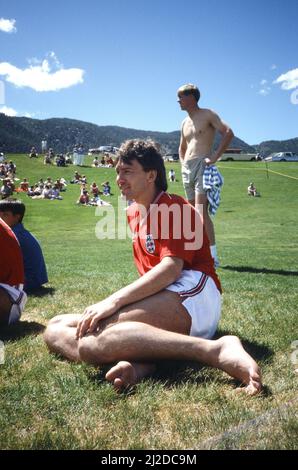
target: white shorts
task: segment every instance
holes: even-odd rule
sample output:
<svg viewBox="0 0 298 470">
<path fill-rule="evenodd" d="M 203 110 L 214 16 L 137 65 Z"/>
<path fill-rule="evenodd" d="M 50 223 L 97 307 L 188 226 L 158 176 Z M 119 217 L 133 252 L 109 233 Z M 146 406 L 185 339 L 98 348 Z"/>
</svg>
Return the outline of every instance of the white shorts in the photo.
<svg viewBox="0 0 298 470">
<path fill-rule="evenodd" d="M 178 293 L 182 301 L 182 304 L 186 309 L 191 317 L 192 321 L 190 333 L 190 336 L 202 337 L 208 339 L 214 336 L 220 318 L 221 310 L 221 295 L 212 278 L 201 272 L 192 270 L 183 270 L 180 278 L 165 289 Z"/>
<path fill-rule="evenodd" d="M 24 309 L 27 300 L 27 296 L 25 292 L 19 287 L 23 286 L 19 286 L 18 288 L 11 286 L 7 284 L 0 283 L 0 287 L 4 289 L 7 293 L 10 298 L 10 299 L 13 304 L 11 308 L 10 314 L 8 322 L 8 326 L 18 321 Z"/>
</svg>

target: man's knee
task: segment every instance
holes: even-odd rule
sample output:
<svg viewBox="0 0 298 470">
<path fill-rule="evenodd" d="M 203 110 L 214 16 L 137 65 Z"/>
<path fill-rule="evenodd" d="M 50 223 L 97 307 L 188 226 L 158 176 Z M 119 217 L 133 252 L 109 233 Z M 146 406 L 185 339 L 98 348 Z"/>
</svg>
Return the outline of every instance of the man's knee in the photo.
<svg viewBox="0 0 298 470">
<path fill-rule="evenodd" d="M 58 315 L 54 317 L 49 320 L 48 325 L 49 326 L 56 325 L 62 321 L 64 319 L 65 315 Z"/>
<path fill-rule="evenodd" d="M 104 334 L 101 334 L 95 337 L 92 335 L 83 337 L 79 340 L 78 347 L 78 351 L 80 359 L 85 362 L 94 365 L 98 366 L 99 365 L 113 362 L 113 360 L 110 348 Z"/>
</svg>

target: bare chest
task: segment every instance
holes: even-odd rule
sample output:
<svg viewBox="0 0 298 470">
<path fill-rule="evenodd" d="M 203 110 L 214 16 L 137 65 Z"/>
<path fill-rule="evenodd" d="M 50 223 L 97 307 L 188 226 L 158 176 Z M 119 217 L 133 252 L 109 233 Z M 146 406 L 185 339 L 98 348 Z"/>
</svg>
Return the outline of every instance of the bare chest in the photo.
<svg viewBox="0 0 298 470">
<path fill-rule="evenodd" d="M 205 119 L 198 119 L 194 120 L 188 119 L 185 123 L 183 127 L 183 133 L 186 140 L 189 141 L 194 140 L 192 139 L 199 140 L 211 134 L 212 134 L 213 129 L 209 122 Z"/>
</svg>

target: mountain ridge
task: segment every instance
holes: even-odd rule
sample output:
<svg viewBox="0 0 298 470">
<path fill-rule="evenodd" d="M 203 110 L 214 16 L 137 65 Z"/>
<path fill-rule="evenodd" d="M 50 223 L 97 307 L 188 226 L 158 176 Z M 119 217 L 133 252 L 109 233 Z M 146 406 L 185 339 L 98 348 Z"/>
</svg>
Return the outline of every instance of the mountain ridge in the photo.
<svg viewBox="0 0 298 470">
<path fill-rule="evenodd" d="M 177 153 L 180 139 L 180 131 L 163 132 L 147 130 L 142 130 L 111 125 L 100 126 L 96 124 L 84 121 L 68 118 L 52 118 L 41 120 L 25 117 L 10 117 L 0 112 L 0 151 L 6 153 L 28 153 L 31 147 L 35 146 L 40 153 L 41 149 L 41 140 L 47 140 L 48 146 L 53 148 L 56 153 L 71 151 L 76 144 L 82 144 L 85 149 L 98 147 L 102 145 L 113 145 L 117 147 L 125 140 L 134 138 L 138 138 L 142 139 L 151 138 L 155 140 L 161 145 L 163 153 Z M 276 151 L 289 151 L 298 152 L 298 138 L 290 139 L 283 141 L 267 141 L 257 145 L 250 145 L 235 136 L 230 146 L 233 148 L 239 148 L 248 153 L 259 153 L 266 154 Z M 220 135 L 216 134 L 214 148 L 218 146 L 220 139 Z"/>
</svg>

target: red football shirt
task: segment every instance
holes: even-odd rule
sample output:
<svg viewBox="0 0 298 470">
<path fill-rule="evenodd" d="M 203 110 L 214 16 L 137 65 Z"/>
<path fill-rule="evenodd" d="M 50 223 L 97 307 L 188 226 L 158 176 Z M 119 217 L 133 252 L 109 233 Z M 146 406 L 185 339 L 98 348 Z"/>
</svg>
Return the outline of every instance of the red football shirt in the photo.
<svg viewBox="0 0 298 470">
<path fill-rule="evenodd" d="M 24 274 L 23 259 L 20 247 L 16 237 L 13 232 L 7 224 L 0 218 L 0 283 L 4 283 L 13 286 L 20 284 L 24 284 Z"/>
<path fill-rule="evenodd" d="M 149 211 L 145 214 L 141 214 L 138 205 L 135 203 L 127 208 L 127 212 L 128 222 L 133 235 L 133 248 L 134 260 L 140 276 L 147 272 L 155 266 L 165 257 L 178 257 L 184 261 L 183 269 L 201 271 L 212 278 L 221 293 L 221 285 L 214 268 L 214 261 L 210 252 L 209 241 L 198 212 L 183 198 L 177 195 L 171 195 L 162 191 L 151 205 Z"/>
</svg>

